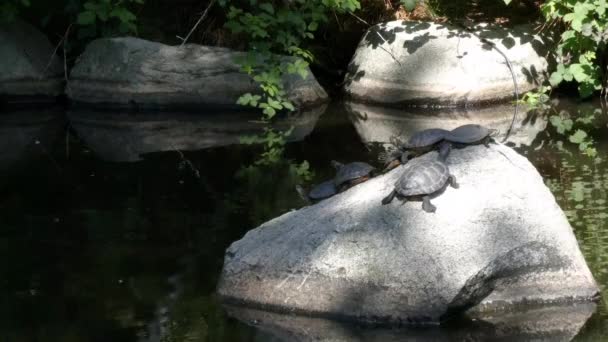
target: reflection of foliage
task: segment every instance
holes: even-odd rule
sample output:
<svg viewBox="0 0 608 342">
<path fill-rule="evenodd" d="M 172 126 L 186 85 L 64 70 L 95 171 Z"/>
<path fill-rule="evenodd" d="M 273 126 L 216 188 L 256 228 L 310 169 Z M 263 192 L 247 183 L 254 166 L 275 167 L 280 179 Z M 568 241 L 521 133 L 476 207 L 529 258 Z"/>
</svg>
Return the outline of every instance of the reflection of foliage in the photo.
<svg viewBox="0 0 608 342">
<path fill-rule="evenodd" d="M 560 134 L 568 136 L 569 143 L 570 142 L 578 145 L 580 151 L 591 157 L 595 157 L 597 154 L 593 139 L 589 136 L 586 130 L 591 128 L 595 118 L 602 114 L 601 109 L 595 108 L 597 109 L 585 110 L 581 110 L 579 109 L 575 120 L 572 120 L 569 113 L 565 111 L 561 111 L 557 114 L 549 116 L 550 123 L 555 127 L 557 132 Z"/>
<path fill-rule="evenodd" d="M 300 206 L 301 202 L 295 190 L 295 186 L 311 179 L 312 175 L 308 168 L 308 163 L 296 164 L 290 161 L 284 161 L 273 165 L 253 165 L 244 167 L 237 173 L 236 177 L 240 184 L 239 189 L 242 198 L 247 199 L 248 211 L 251 216 L 250 218 L 254 226 L 277 215 L 277 214 Z"/>
<path fill-rule="evenodd" d="M 547 150 L 531 153 L 531 159 L 536 165 L 535 158 L 540 159 L 551 153 L 556 154 L 559 159 L 555 161 L 557 169 L 551 172 L 543 171 L 542 164 L 539 168 L 546 180 L 547 185 L 555 196 L 557 201 L 563 209 L 574 229 L 577 240 L 592 272 L 600 284 L 607 284 L 608 278 L 608 163 L 605 159 L 600 161 L 586 158 L 577 153 L 568 153 L 566 146 L 560 150 L 554 151 Z M 602 288 L 603 298 L 608 298 L 607 288 Z"/>
</svg>

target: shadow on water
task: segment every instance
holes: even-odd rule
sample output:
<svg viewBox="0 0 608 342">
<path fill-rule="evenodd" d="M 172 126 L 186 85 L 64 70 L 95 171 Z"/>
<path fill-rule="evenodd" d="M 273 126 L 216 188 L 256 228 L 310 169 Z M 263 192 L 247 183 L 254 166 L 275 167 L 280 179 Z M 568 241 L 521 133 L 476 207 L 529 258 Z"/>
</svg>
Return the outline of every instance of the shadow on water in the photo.
<svg viewBox="0 0 608 342">
<path fill-rule="evenodd" d="M 293 190 L 295 181 L 284 167 L 235 177 L 244 164 L 252 163 L 259 147 L 236 145 L 241 127 L 226 119 L 227 125 L 209 126 L 203 118 L 177 117 L 170 120 L 133 116 L 117 121 L 116 114 L 104 114 L 111 122 L 94 115 L 70 113 L 70 125 L 61 113 L 37 109 L 0 115 L 0 131 L 5 139 L 0 141 L 0 256 L 0 341 L 252 341 L 325 339 L 338 338 L 347 341 L 388 340 L 512 340 L 570 340 L 580 330 L 575 340 L 597 341 L 608 334 L 608 313 L 605 302 L 581 329 L 590 311 L 581 306 L 566 314 L 534 311 L 528 316 L 505 316 L 499 319 L 479 318 L 439 328 L 410 329 L 357 327 L 335 322 L 257 312 L 230 312 L 246 323 L 229 317 L 214 295 L 226 248 L 250 229 L 271 218 L 304 205 Z M 513 142 L 541 172 L 572 223 L 584 254 L 604 292 L 608 281 L 607 161 L 584 157 L 542 115 L 520 117 L 523 129 L 515 133 Z M 302 128 L 300 137 L 287 145 L 287 158 L 310 161 L 317 183 L 333 175 L 329 160 L 377 162 L 372 142 L 381 142 L 398 127 L 399 132 L 425 128 L 438 118 L 419 113 L 405 114 L 372 108 L 348 107 L 348 114 L 341 105 L 331 104 L 325 113 L 285 122 Z M 511 116 L 500 109 L 494 112 L 444 114 L 438 117 L 447 126 L 469 120 L 502 127 Z M 595 137 L 600 156 L 608 152 L 605 121 L 598 119 L 589 133 Z M 252 132 L 253 126 L 244 124 L 243 132 Z M 186 159 L 191 167 L 182 167 Z"/>
</svg>

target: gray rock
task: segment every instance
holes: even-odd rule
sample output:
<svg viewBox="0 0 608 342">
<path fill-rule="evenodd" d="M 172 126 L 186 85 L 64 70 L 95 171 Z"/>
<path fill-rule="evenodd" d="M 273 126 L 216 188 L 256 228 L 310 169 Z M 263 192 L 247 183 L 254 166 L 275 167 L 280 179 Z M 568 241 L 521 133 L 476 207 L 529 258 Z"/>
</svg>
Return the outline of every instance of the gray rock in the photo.
<svg viewBox="0 0 608 342">
<path fill-rule="evenodd" d="M 532 26 L 520 26 L 513 29 L 485 25 L 476 27 L 475 33 L 450 25 L 422 22 L 393 21 L 373 26 L 364 36 L 349 66 L 349 72 L 346 77 L 345 92 L 355 101 L 392 105 L 441 106 L 459 106 L 513 99 L 514 89 L 512 76 L 502 55 L 481 39 L 491 41 L 507 56 L 513 67 L 519 87 L 520 94 L 536 88 L 544 76 L 547 66 L 545 58 L 546 45 L 540 37 L 533 34 Z"/>
<path fill-rule="evenodd" d="M 54 97 L 63 93 L 63 68 L 57 56 L 53 56 L 54 48 L 46 37 L 34 27 L 22 21 L 18 20 L 10 24 L 0 25 L 0 96 L 17 99 L 21 97 L 35 97 L 44 98 Z"/>
<path fill-rule="evenodd" d="M 444 193 L 432 200 L 438 211 L 432 215 L 423 211 L 420 202 L 381 204 L 381 199 L 390 192 L 403 167 L 372 179 L 315 205 L 284 214 L 250 231 L 240 240 L 233 243 L 227 250 L 218 291 L 226 300 L 275 310 L 370 321 L 409 322 L 436 322 L 462 312 L 486 312 L 531 303 L 590 301 L 596 299 L 598 288 L 583 258 L 570 225 L 537 171 L 526 159 L 504 145 L 492 145 L 488 148 L 478 145 L 452 151 L 447 163 L 460 184 L 460 189 L 447 188 Z M 437 158 L 436 151 L 419 158 Z"/>
<path fill-rule="evenodd" d="M 202 115 L 197 113 L 179 112 L 128 113 L 117 111 L 112 112 L 77 109 L 68 113 L 71 125 L 83 141 L 103 160 L 115 162 L 132 162 L 141 160 L 141 156 L 147 153 L 167 151 L 189 151 L 236 144 L 240 144 L 240 139 L 246 136 L 261 134 L 267 125 L 260 121 L 258 113 L 242 111 L 231 111 L 207 112 Z M 325 110 L 326 106 L 322 105 L 317 107 L 277 118 L 271 127 L 282 132 L 293 129 L 287 141 L 299 141 L 311 133 L 319 117 Z"/>
<path fill-rule="evenodd" d="M 166 45 L 131 37 L 99 39 L 90 43 L 71 71 L 67 92 L 72 100 L 83 103 L 128 106 L 135 104 L 144 107 L 208 106 L 227 107 L 236 107 L 236 100 L 246 92 L 259 93 L 259 88 L 247 75 L 240 72 L 239 66 L 234 62 L 235 58 L 243 57 L 244 53 L 218 47 L 212 47 L 189 44 L 183 47 Z M 327 101 L 328 96 L 310 72 L 305 80 L 296 75 L 289 75 L 285 80 L 288 96 L 298 108 L 306 107 Z"/>
</svg>

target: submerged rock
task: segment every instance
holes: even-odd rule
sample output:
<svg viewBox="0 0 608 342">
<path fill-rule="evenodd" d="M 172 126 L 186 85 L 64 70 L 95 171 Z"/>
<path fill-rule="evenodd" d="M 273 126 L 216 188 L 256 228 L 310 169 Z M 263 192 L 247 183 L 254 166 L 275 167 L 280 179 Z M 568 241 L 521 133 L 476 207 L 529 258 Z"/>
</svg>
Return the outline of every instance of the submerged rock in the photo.
<svg viewBox="0 0 608 342">
<path fill-rule="evenodd" d="M 516 77 L 520 94 L 536 88 L 541 83 L 547 68 L 545 43 L 539 36 L 534 34 L 532 26 L 521 26 L 511 29 L 486 25 L 475 27 L 474 32 L 446 24 L 422 22 L 393 21 L 371 27 L 362 40 L 349 66 L 349 72 L 346 77 L 345 92 L 355 101 L 393 105 L 440 106 L 456 106 L 513 99 L 514 89 L 513 80 L 504 56 L 484 40 L 492 42 L 509 59 Z"/>
<path fill-rule="evenodd" d="M 54 48 L 46 37 L 30 24 L 18 20 L 12 23 L 0 25 L 0 96 L 8 102 L 48 100 L 63 93 L 63 68 L 54 52 Z"/>
<path fill-rule="evenodd" d="M 81 103 L 144 107 L 187 107 L 191 106 L 236 107 L 236 101 L 242 94 L 259 92 L 259 86 L 253 82 L 249 76 L 241 72 L 234 60 L 246 54 L 225 48 L 204 46 L 189 44 L 182 47 L 166 45 L 131 37 L 98 39 L 89 44 L 71 71 L 67 92 L 70 99 Z M 327 101 L 328 96 L 309 70 L 307 78 L 303 79 L 298 75 L 289 75 L 284 79 L 288 98 L 299 108 L 307 107 Z"/>
<path fill-rule="evenodd" d="M 433 215 L 422 211 L 419 202 L 382 204 L 381 199 L 390 192 L 403 167 L 368 181 L 315 205 L 285 214 L 250 231 L 240 240 L 233 243 L 227 250 L 218 291 L 228 301 L 275 310 L 367 321 L 382 321 L 406 323 L 437 322 L 465 311 L 478 312 L 509 308 L 525 303 L 588 301 L 595 299 L 598 289 L 581 253 L 571 227 L 540 175 L 525 158 L 504 145 L 478 145 L 452 151 L 448 160 L 450 171 L 459 180 L 459 189 L 448 188 L 433 201 L 438 210 Z M 435 151 L 419 158 L 438 158 Z"/>
</svg>

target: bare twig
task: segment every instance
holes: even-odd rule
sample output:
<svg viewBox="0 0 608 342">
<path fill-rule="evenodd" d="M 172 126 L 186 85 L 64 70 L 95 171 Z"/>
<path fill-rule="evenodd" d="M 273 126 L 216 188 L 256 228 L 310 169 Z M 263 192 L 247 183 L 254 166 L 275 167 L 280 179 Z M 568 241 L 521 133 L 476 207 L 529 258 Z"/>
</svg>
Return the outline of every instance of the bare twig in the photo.
<svg viewBox="0 0 608 342">
<path fill-rule="evenodd" d="M 70 23 L 67 28 L 64 34 L 60 40 L 55 47 L 55 48 L 45 68 L 40 75 L 39 79 L 42 79 L 51 65 L 55 56 L 56 56 L 59 47 L 63 45 L 64 57 L 65 59 L 65 45 L 64 43 L 70 31 L 72 24 L 73 23 Z M 64 67 L 65 69 L 65 64 Z"/>
<path fill-rule="evenodd" d="M 209 4 L 201 16 L 195 24 L 190 31 L 182 41 L 180 45 L 180 47 L 184 46 L 184 45 L 187 41 L 191 35 L 196 29 L 206 16 L 211 7 L 213 6 L 216 1 L 217 0 L 211 0 Z"/>
<path fill-rule="evenodd" d="M 371 26 L 368 22 L 356 15 L 354 13 L 348 12 L 349 14 L 361 22 L 367 25 L 367 26 Z"/>
<path fill-rule="evenodd" d="M 72 24 L 70 24 L 67 29 L 64 36 L 63 41 L 63 52 L 64 72 L 64 78 L 67 84 L 68 80 L 68 76 L 67 59 L 67 47 L 66 49 L 69 34 Z"/>
</svg>

